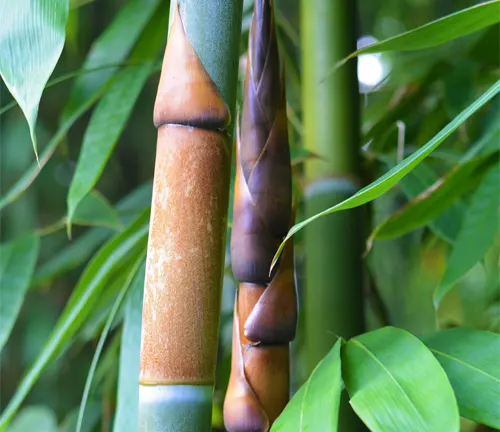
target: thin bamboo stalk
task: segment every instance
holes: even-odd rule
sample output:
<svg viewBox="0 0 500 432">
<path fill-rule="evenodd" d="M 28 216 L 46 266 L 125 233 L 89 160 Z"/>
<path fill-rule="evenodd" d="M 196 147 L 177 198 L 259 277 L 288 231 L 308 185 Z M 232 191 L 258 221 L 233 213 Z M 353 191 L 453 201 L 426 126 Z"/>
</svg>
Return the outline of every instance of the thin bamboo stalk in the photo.
<svg viewBox="0 0 500 432">
<path fill-rule="evenodd" d="M 281 73 L 271 0 L 256 0 L 250 32 L 241 136 L 237 134 L 237 165 L 231 246 L 232 271 L 240 283 L 235 304 L 233 335 L 233 354 L 230 380 L 224 406 L 225 426 L 230 431 L 267 431 L 286 405 L 289 397 L 289 343 L 295 336 L 297 309 L 293 264 L 293 243 L 289 243 L 274 275 L 269 275 L 271 262 L 279 244 L 288 230 L 291 219 L 291 170 L 287 126 L 284 81 Z"/>
<path fill-rule="evenodd" d="M 154 111 L 154 121 L 158 129 L 158 137 L 145 284 L 142 330 L 139 405 L 139 427 L 141 431 L 211 431 L 212 400 L 217 351 L 220 302 L 224 258 L 231 155 L 230 136 L 231 112 L 234 108 L 236 89 L 238 52 L 242 1 L 221 1 L 172 0 L 170 29 Z"/>
<path fill-rule="evenodd" d="M 322 157 L 306 161 L 305 213 L 308 217 L 340 202 L 355 193 L 360 184 L 359 129 L 359 98 L 356 62 L 352 61 L 333 74 L 327 75 L 333 65 L 356 49 L 356 0 L 301 0 L 302 92 L 304 135 L 304 145 L 308 150 Z M 362 261 L 363 239 L 362 215 L 357 208 L 352 211 L 337 213 L 321 219 L 307 227 L 305 233 L 305 249 L 306 255 L 305 272 L 306 278 L 304 294 L 304 369 L 308 375 L 332 347 L 338 335 L 348 338 L 362 332 L 364 327 L 363 300 L 363 265 Z M 356 431 L 360 424 L 355 420 L 349 421 L 348 416 L 341 415 L 340 430 Z"/>
</svg>

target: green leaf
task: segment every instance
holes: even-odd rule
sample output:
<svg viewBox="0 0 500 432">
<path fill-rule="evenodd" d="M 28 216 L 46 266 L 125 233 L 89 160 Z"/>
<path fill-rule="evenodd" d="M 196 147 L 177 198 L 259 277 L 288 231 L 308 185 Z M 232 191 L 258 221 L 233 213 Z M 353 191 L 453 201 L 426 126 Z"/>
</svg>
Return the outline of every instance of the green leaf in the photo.
<svg viewBox="0 0 500 432">
<path fill-rule="evenodd" d="M 441 431 L 454 432 L 459 430 L 459 413 L 452 387 L 439 363 L 420 340 L 403 330 L 392 327 L 387 327 L 353 338 L 345 344 L 342 354 L 342 375 L 351 399 L 350 403 L 354 410 L 372 432 L 436 432 Z"/>
<path fill-rule="evenodd" d="M 138 412 L 139 386 L 137 377 L 139 376 L 141 335 L 142 317 L 142 304 L 145 269 L 145 265 L 139 271 L 131 287 L 129 296 L 126 302 L 121 346 L 117 398 L 117 406 L 113 429 L 114 432 L 120 432 L 128 429 L 133 430 L 137 430 L 138 426 Z"/>
<path fill-rule="evenodd" d="M 143 65 L 126 68 L 119 73 L 106 94 L 98 105 L 92 116 L 84 136 L 82 147 L 74 176 L 71 183 L 68 195 L 68 228 L 76 217 L 75 212 L 80 203 L 95 185 L 100 177 L 117 141 L 123 130 L 138 97 L 153 67 L 153 61 Z"/>
<path fill-rule="evenodd" d="M 124 7 L 120 9 L 116 17 L 100 36 L 94 42 L 87 56 L 83 66 L 85 70 L 99 68 L 111 64 L 121 63 L 127 56 L 156 10 L 161 0 L 130 0 Z M 100 70 L 80 76 L 75 82 L 63 114 L 63 119 L 72 115 L 77 108 L 83 104 L 88 97 L 98 91 L 115 72 L 116 68 Z"/>
<path fill-rule="evenodd" d="M 287 405 L 272 427 L 271 432 L 284 431 L 291 431 L 311 431 L 334 432 L 338 431 L 338 422 L 340 399 L 342 389 L 341 366 L 340 350 L 343 342 L 340 338 L 330 351 L 316 367 L 307 381 L 298 391 Z"/>
<path fill-rule="evenodd" d="M 444 17 L 407 32 L 360 49 L 349 55 L 346 60 L 363 54 L 393 51 L 410 51 L 433 47 L 480 30 L 484 28 L 500 22 L 500 0 L 495 0 L 479 4 Z"/>
<path fill-rule="evenodd" d="M 350 209 L 367 203 L 377 198 L 389 190 L 434 150 L 463 123 L 497 94 L 500 92 L 500 80 L 499 80 L 436 135 L 424 146 L 415 152 L 378 179 L 360 190 L 356 194 L 340 203 L 317 214 L 295 225 L 291 228 L 283 242 L 280 245 L 273 259 L 272 268 L 276 263 L 283 249 L 286 241 L 292 236 L 307 225 L 320 217 L 342 210 Z"/>
<path fill-rule="evenodd" d="M 145 254 L 145 250 L 141 253 L 132 266 L 118 296 L 117 297 L 110 312 L 98 342 L 87 377 L 80 407 L 76 429 L 76 432 L 81 432 L 82 428 L 85 411 L 86 406 L 90 392 L 92 381 L 97 368 L 98 362 L 111 327 L 119 311 L 123 301 L 133 280 L 136 275 L 139 268 L 144 261 Z"/>
<path fill-rule="evenodd" d="M 448 259 L 447 266 L 443 279 L 434 294 L 434 302 L 436 309 L 444 296 L 485 254 L 494 241 L 499 229 L 500 183 L 500 164 L 496 164 L 487 174 L 474 194 L 465 215 L 464 221 Z"/>
<path fill-rule="evenodd" d="M 24 408 L 14 420 L 8 430 L 8 432 L 26 432 L 30 431 L 51 432 L 56 432 L 58 431 L 56 414 L 51 410 L 44 406 L 29 406 Z"/>
<path fill-rule="evenodd" d="M 439 361 L 447 374 L 456 395 L 461 415 L 478 423 L 487 425 L 493 428 L 500 429 L 500 411 L 498 405 L 500 398 L 500 335 L 492 332 L 461 328 L 455 328 L 424 336 L 423 341 Z"/>
<path fill-rule="evenodd" d="M 165 32 L 168 24 L 168 14 L 160 9 L 153 18 L 139 40 L 130 57 L 134 61 L 150 60 L 138 66 L 126 68 L 117 74 L 108 92 L 100 102 L 93 114 L 85 134 L 74 177 L 71 183 L 67 201 L 68 205 L 68 231 L 70 228 L 74 212 L 78 204 L 96 184 L 123 130 L 141 91 L 147 79 L 154 68 L 154 59 L 162 50 Z M 162 5 L 165 9 L 167 5 Z"/>
<path fill-rule="evenodd" d="M 62 352 L 66 345 L 71 343 L 73 337 L 92 312 L 95 303 L 106 288 L 112 276 L 121 271 L 123 260 L 128 257 L 136 250 L 140 250 L 146 246 L 149 217 L 149 209 L 140 215 L 126 230 L 114 237 L 101 248 L 86 268 L 81 277 L 55 327 L 42 350 L 34 362 L 26 372 L 12 398 L 0 417 L 0 432 L 5 429 L 42 372 L 52 359 Z"/>
<path fill-rule="evenodd" d="M 0 14 L 2 21 L 0 28 L 0 74 L 7 87 L 20 106 L 27 120 L 29 126 L 35 154 L 38 159 L 35 129 L 39 105 L 43 90 L 58 61 L 64 45 L 66 23 L 68 18 L 69 6 L 69 0 L 18 0 L 14 2 L 4 1 L 0 2 Z"/>
<path fill-rule="evenodd" d="M 113 207 L 102 194 L 96 191 L 92 191 L 81 201 L 80 201 L 73 217 L 73 221 L 75 224 L 91 226 L 99 226 L 106 227 L 117 230 L 121 230 L 121 223 L 118 214 Z"/>
<path fill-rule="evenodd" d="M 486 170 L 498 160 L 498 152 L 489 155 L 473 159 L 463 164 L 458 164 L 445 176 L 421 193 L 401 209 L 394 213 L 378 225 L 371 234 L 368 242 L 378 239 L 388 239 L 400 236 L 425 225 L 439 216 L 459 197 L 475 187 Z"/>
<path fill-rule="evenodd" d="M 20 310 L 27 290 L 30 284 L 36 263 L 39 250 L 39 237 L 33 234 L 28 234 L 15 239 L 9 243 L 0 245 L 0 351 L 1 351 L 10 334 Z"/>
</svg>

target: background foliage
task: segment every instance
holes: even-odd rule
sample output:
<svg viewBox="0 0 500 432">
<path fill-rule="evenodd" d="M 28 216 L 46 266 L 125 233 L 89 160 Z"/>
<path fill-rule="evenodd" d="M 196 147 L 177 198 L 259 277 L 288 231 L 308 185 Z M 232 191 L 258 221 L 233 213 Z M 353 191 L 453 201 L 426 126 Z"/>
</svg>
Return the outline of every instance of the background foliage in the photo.
<svg viewBox="0 0 500 432">
<path fill-rule="evenodd" d="M 59 18 L 47 24 L 54 32 L 10 61 L 2 48 L 12 42 L 12 34 L 0 29 L 0 68 L 3 80 L 0 89 L 0 206 L 1 212 L 0 319 L 1 376 L 0 399 L 0 431 L 22 406 L 8 431 L 45 430 L 121 431 L 134 422 L 137 374 L 144 256 L 146 247 L 156 134 L 151 119 L 168 17 L 168 2 L 161 0 L 76 0 L 52 2 Z M 374 88 L 362 86 L 362 150 L 366 185 L 393 170 L 365 192 L 365 198 L 375 198 L 367 222 L 367 319 L 372 332 L 337 344 L 294 398 L 274 429 L 287 431 L 297 415 L 314 430 L 327 424 L 335 431 L 335 410 L 344 380 L 353 408 L 372 430 L 386 431 L 393 415 L 387 401 L 409 398 L 412 402 L 398 407 L 410 423 L 398 430 L 457 430 L 459 409 L 462 431 L 475 430 L 473 421 L 500 427 L 494 401 L 500 399 L 500 372 L 494 361 L 500 354 L 499 238 L 498 234 L 500 126 L 498 88 L 500 52 L 499 2 L 492 2 L 487 12 L 472 18 L 489 26 L 457 39 L 461 28 L 472 29 L 461 15 L 430 33 L 429 29 L 387 42 L 377 56 L 386 77 Z M 478 3 L 472 0 L 359 0 L 360 34 L 386 39 Z M 303 159 L 313 156 L 301 148 L 300 60 L 298 1 L 276 1 L 278 31 L 287 69 L 290 136 L 299 196 Z M 232 303 L 235 285 L 227 267 L 224 289 L 214 426 L 221 427 L 221 404 L 229 372 Z M 39 56 L 41 73 L 7 74 L 7 65 L 24 65 Z M 294 387 L 305 380 L 300 367 L 301 335 L 294 344 Z M 246 1 L 240 53 L 245 53 L 252 5 Z M 28 82 L 26 97 L 15 93 L 22 111 L 11 96 L 14 78 Z M 50 75 L 35 124 L 37 87 L 41 90 Z M 35 129 L 40 163 L 35 160 L 31 142 L 36 143 L 23 114 Z M 4 22 L 13 3 L 0 0 L 0 21 Z M 296 234 L 297 266 L 303 261 L 301 231 Z M 394 168 L 405 156 L 409 174 L 401 179 L 401 166 Z M 367 385 L 374 374 L 380 375 L 383 388 Z M 49 12 L 30 9 L 23 12 L 36 21 L 36 14 Z M 429 156 L 418 165 L 409 163 L 428 151 Z M 327 392 L 332 405 L 322 406 Z M 324 389 L 325 376 L 332 382 Z M 436 332 L 458 326 L 469 327 Z"/>
</svg>

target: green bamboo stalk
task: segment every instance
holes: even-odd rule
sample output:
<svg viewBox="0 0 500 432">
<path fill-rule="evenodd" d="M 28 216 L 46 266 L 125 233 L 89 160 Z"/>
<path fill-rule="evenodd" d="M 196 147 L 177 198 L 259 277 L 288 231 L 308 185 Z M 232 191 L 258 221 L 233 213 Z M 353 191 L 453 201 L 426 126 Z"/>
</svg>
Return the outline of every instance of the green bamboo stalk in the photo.
<svg viewBox="0 0 500 432">
<path fill-rule="evenodd" d="M 288 244 L 274 274 L 269 274 L 272 259 L 292 220 L 291 197 L 291 168 L 287 126 L 284 79 L 281 70 L 271 0 L 255 0 L 249 39 L 241 134 L 237 134 L 237 164 L 231 246 L 231 258 L 233 274 L 240 283 L 235 303 L 231 375 L 224 405 L 225 426 L 229 432 L 267 431 L 286 405 L 289 398 L 289 345 L 296 332 L 297 308 L 293 266 L 293 243 Z"/>
<path fill-rule="evenodd" d="M 158 137 L 143 307 L 139 401 L 139 429 L 144 432 L 169 431 L 210 431 L 217 351 L 221 288 L 223 272 L 231 155 L 231 121 L 235 106 L 242 0 L 172 0 L 171 5 L 170 29 L 155 106 L 154 120 L 158 130 Z"/>
<path fill-rule="evenodd" d="M 304 135 L 304 145 L 308 150 L 321 156 L 321 159 L 309 159 L 306 164 L 305 212 L 309 217 L 344 200 L 356 192 L 360 184 L 359 129 L 359 99 L 356 61 L 351 61 L 334 74 L 328 74 L 332 66 L 356 49 L 356 0 L 301 0 L 302 92 Z M 348 338 L 362 332 L 364 327 L 363 300 L 363 265 L 362 261 L 363 239 L 362 216 L 358 208 L 325 217 L 308 226 L 305 232 L 305 250 L 306 254 L 304 304 L 304 369 L 308 376 L 317 364 L 332 347 L 338 336 Z M 340 430 L 357 431 L 356 420 L 349 421 L 346 416 L 341 416 Z"/>
</svg>

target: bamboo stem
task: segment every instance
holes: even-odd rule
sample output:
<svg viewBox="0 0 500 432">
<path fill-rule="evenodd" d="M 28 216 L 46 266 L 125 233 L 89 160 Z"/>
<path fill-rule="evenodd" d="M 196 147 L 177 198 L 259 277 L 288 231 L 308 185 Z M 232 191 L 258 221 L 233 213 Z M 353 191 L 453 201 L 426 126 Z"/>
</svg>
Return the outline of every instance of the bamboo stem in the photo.
<svg viewBox="0 0 500 432">
<path fill-rule="evenodd" d="M 359 186 L 360 169 L 359 146 L 359 98 L 356 62 L 351 61 L 334 74 L 327 75 L 331 67 L 356 49 L 356 0 L 301 0 L 302 92 L 304 131 L 304 146 L 310 151 L 322 157 L 306 161 L 305 209 L 306 218 L 340 202 L 355 193 Z M 348 338 L 362 332 L 364 327 L 363 300 L 363 265 L 362 261 L 363 241 L 362 215 L 359 208 L 325 217 L 308 226 L 305 232 L 306 261 L 305 265 L 306 283 L 304 294 L 304 369 L 308 375 L 333 346 L 337 335 Z M 347 410 L 341 410 L 340 430 L 362 430 L 359 421 L 344 414 Z"/>
<path fill-rule="evenodd" d="M 233 354 L 230 380 L 224 406 L 225 425 L 229 432 L 246 431 L 267 431 L 285 407 L 289 397 L 289 343 L 295 337 L 297 309 L 293 267 L 293 243 L 289 243 L 275 273 L 270 276 L 269 272 L 272 259 L 291 222 L 291 168 L 287 126 L 284 81 L 281 72 L 271 0 L 256 0 L 250 32 L 241 135 L 237 133 L 237 164 L 231 247 L 231 257 L 233 274 L 240 284 L 235 303 L 233 337 Z"/>
<path fill-rule="evenodd" d="M 211 431 L 212 399 L 217 352 L 221 289 L 224 259 L 231 154 L 230 123 L 235 101 L 242 1 L 222 1 L 202 2 L 191 0 L 174 0 L 171 10 L 171 24 L 154 111 L 154 120 L 158 130 L 158 137 L 145 284 L 142 329 L 139 405 L 140 431 Z"/>
</svg>

